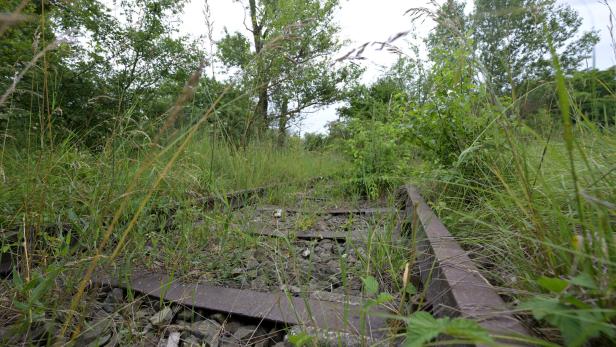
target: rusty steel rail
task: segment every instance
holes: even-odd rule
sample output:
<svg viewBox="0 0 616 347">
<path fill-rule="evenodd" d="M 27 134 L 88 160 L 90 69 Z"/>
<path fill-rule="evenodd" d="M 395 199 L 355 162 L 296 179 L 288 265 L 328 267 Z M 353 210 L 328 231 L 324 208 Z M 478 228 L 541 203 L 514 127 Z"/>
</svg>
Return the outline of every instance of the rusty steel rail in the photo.
<svg viewBox="0 0 616 347">
<path fill-rule="evenodd" d="M 349 302 L 343 303 L 307 298 L 287 296 L 284 292 L 259 292 L 251 290 L 234 289 L 206 284 L 184 284 L 164 274 L 159 274 L 146 272 L 132 275 L 127 281 L 108 277 L 97 277 L 92 280 L 93 285 L 120 287 L 180 304 L 209 310 L 218 311 L 292 325 L 297 325 L 347 333 L 372 338 L 377 338 L 383 336 L 387 330 L 386 320 L 379 315 L 384 313 L 373 309 L 366 313 L 362 307 Z"/>
<path fill-rule="evenodd" d="M 411 185 L 401 187 L 397 195 L 401 207 L 405 212 L 405 222 L 400 231 L 404 233 L 411 233 L 410 237 L 415 243 L 417 257 L 415 266 L 418 271 L 423 285 L 426 290 L 427 299 L 433 308 L 433 314 L 438 317 L 462 317 L 475 320 L 483 327 L 495 335 L 502 336 L 531 336 L 528 330 L 513 314 L 492 286 L 480 273 L 478 269 L 466 253 L 460 246 L 421 196 L 418 189 Z M 513 340 L 501 339 L 501 342 L 512 344 L 522 344 Z"/>
</svg>

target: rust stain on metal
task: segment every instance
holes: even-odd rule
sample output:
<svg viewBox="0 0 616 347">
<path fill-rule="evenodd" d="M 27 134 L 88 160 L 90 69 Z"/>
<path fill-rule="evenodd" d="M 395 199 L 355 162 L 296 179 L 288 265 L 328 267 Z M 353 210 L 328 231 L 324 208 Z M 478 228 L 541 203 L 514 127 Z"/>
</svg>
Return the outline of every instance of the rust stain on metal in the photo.
<svg viewBox="0 0 616 347">
<path fill-rule="evenodd" d="M 434 314 L 441 317 L 446 316 L 452 317 L 459 316 L 476 320 L 483 327 L 499 336 L 516 335 L 532 336 L 529 332 L 516 317 L 512 315 L 511 311 L 487 280 L 480 273 L 476 266 L 423 199 L 416 187 L 408 185 L 400 189 L 398 195 L 407 219 L 402 232 L 409 231 L 415 234 L 417 253 L 417 263 L 421 279 L 427 290 L 427 298 L 434 308 Z M 517 344 L 509 339 L 505 342 Z"/>
<path fill-rule="evenodd" d="M 385 319 L 379 316 L 379 312 L 374 309 L 369 312 L 366 318 L 362 316 L 362 307 L 347 304 L 299 297 L 291 297 L 282 292 L 272 292 L 268 293 L 222 287 L 205 284 L 182 284 L 166 275 L 147 272 L 133 275 L 128 282 L 109 278 L 95 278 L 92 282 L 98 285 L 107 285 L 117 287 L 122 287 L 184 305 L 283 323 L 290 325 L 302 325 L 372 337 L 380 337 L 386 332 L 387 327 Z"/>
</svg>

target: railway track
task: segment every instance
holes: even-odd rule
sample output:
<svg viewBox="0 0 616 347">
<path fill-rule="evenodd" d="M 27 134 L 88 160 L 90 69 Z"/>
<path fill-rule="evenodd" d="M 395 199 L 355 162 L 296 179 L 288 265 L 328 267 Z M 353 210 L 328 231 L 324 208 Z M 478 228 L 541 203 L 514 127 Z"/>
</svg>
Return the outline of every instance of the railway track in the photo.
<svg viewBox="0 0 616 347">
<path fill-rule="evenodd" d="M 153 249 L 127 271 L 119 270 L 97 274 L 93 279 L 82 322 L 84 329 L 76 335 L 78 345 L 112 346 L 130 344 L 165 346 L 286 346 L 303 343 L 331 346 L 398 345 L 405 340 L 403 325 L 396 317 L 404 317 L 418 310 L 427 311 L 437 317 L 466 317 L 478 320 L 483 327 L 500 336 L 515 335 L 529 336 L 528 331 L 509 311 L 501 299 L 425 203 L 415 187 L 402 187 L 393 200 L 376 203 L 329 198 L 331 187 L 318 184 L 296 195 L 296 199 L 260 198 L 273 188 L 261 188 L 234 193 L 225 199 L 205 199 L 205 207 L 215 208 L 194 223 L 194 242 L 175 266 Z M 514 344 L 514 340 L 500 339 Z"/>
</svg>

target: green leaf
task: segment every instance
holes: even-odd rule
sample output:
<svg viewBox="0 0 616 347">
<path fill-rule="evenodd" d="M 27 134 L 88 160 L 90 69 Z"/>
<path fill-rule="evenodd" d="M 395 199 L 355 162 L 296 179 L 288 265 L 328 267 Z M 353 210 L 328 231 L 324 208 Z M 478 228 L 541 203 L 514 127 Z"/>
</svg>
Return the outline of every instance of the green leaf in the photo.
<svg viewBox="0 0 616 347">
<path fill-rule="evenodd" d="M 363 282 L 366 293 L 373 295 L 377 294 L 379 290 L 379 286 L 377 281 L 374 277 L 370 276 L 367 276 L 362 278 L 362 282 Z"/>
<path fill-rule="evenodd" d="M 313 337 L 309 335 L 305 332 L 301 332 L 299 333 L 294 335 L 290 335 L 289 338 L 289 342 L 293 345 L 297 347 L 308 345 L 312 341 Z"/>
<path fill-rule="evenodd" d="M 543 276 L 537 280 L 537 282 L 540 286 L 549 291 L 555 293 L 560 293 L 567 287 L 568 283 L 567 281 L 557 278 L 552 278 Z"/>
<path fill-rule="evenodd" d="M 407 347 L 419 347 L 437 337 L 441 332 L 441 327 L 439 322 L 433 316 L 426 312 L 420 311 L 412 314 L 408 319 L 407 332 L 407 337 L 404 346 Z"/>
<path fill-rule="evenodd" d="M 558 300 L 554 298 L 546 298 L 538 297 L 520 304 L 519 307 L 524 310 L 530 310 L 535 318 L 539 320 L 543 319 L 547 315 L 551 312 L 558 310 L 560 304 Z"/>
<path fill-rule="evenodd" d="M 405 292 L 410 295 L 413 295 L 417 293 L 417 289 L 412 283 L 408 283 L 405 289 Z"/>
<path fill-rule="evenodd" d="M 18 291 L 22 291 L 24 286 L 24 282 L 19 272 L 16 268 L 13 268 L 12 275 L 13 273 L 13 283 L 15 287 Z"/>
<path fill-rule="evenodd" d="M 591 309 L 592 307 L 572 295 L 566 295 L 560 300 L 564 303 L 567 303 L 573 305 L 578 308 L 581 309 Z"/>
<path fill-rule="evenodd" d="M 76 224 L 80 223 L 79 222 L 79 218 L 73 209 L 69 209 L 67 214 L 70 221 Z"/>
<path fill-rule="evenodd" d="M 555 298 L 537 297 L 522 304 L 520 307 L 531 311 L 536 319 L 544 320 L 553 326 L 557 327 L 561 333 L 566 346 L 581 346 L 587 342 L 590 338 L 598 336 L 601 332 L 609 336 L 614 334 L 614 326 L 607 322 L 606 318 L 599 312 L 594 312 L 588 309 L 578 309 L 572 306 L 565 305 Z"/>
<path fill-rule="evenodd" d="M 32 291 L 31 298 L 35 300 L 38 300 L 42 295 L 44 293 L 49 289 L 51 283 L 51 279 L 52 278 L 48 277 L 39 282 L 36 286 Z"/>
<path fill-rule="evenodd" d="M 24 312 L 25 312 L 29 311 L 30 307 L 31 306 L 27 304 L 16 300 L 13 301 L 13 306 L 18 310 Z"/>
<path fill-rule="evenodd" d="M 451 321 L 444 329 L 444 333 L 453 337 L 459 338 L 477 343 L 478 342 L 486 344 L 493 343 L 493 340 L 487 331 L 476 322 L 468 319 L 456 318 Z"/>
<path fill-rule="evenodd" d="M 582 287 L 590 289 L 598 289 L 598 288 L 593 279 L 588 273 L 584 272 L 579 275 L 569 280 L 569 283 Z"/>
<path fill-rule="evenodd" d="M 460 318 L 453 319 L 447 318 L 436 319 L 428 313 L 420 311 L 412 314 L 408 320 L 407 331 L 407 337 L 405 343 L 405 347 L 420 347 L 437 337 L 441 334 L 445 334 L 453 338 L 470 342 L 491 345 L 495 343 L 489 333 L 476 322 L 471 320 Z"/>
<path fill-rule="evenodd" d="M 376 300 L 376 303 L 380 305 L 388 302 L 393 301 L 394 297 L 390 294 L 384 292 L 379 294 Z"/>
</svg>

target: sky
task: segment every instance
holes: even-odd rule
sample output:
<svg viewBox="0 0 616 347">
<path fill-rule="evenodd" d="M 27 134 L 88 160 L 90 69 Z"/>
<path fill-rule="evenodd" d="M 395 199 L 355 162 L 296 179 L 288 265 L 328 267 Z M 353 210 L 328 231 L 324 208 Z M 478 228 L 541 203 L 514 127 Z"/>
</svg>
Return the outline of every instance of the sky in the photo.
<svg viewBox="0 0 616 347">
<path fill-rule="evenodd" d="M 340 38 L 349 41 L 347 51 L 369 41 L 382 41 L 399 32 L 410 30 L 419 38 L 425 37 L 433 26 L 429 21 L 412 25 L 409 17 L 404 15 L 405 11 L 413 7 L 430 7 L 428 0 L 340 0 L 341 7 L 336 13 L 335 18 L 341 29 Z M 595 48 L 596 68 L 605 68 L 616 65 L 616 59 L 608 30 L 609 14 L 605 5 L 596 0 L 561 0 L 557 1 L 572 6 L 583 18 L 582 30 L 599 29 L 600 41 Z M 247 34 L 244 24 L 245 12 L 242 3 L 232 0 L 207 0 L 210 6 L 210 13 L 213 20 L 214 40 L 222 38 L 225 27 L 230 32 L 238 31 Z M 203 8 L 206 0 L 191 0 L 186 7 L 180 25 L 180 31 L 197 37 L 207 33 Z M 384 51 L 368 50 L 365 54 L 366 60 L 361 62 L 366 69 L 363 81 L 370 84 L 398 58 L 393 54 Z M 336 106 L 330 106 L 305 115 L 303 121 L 292 130 L 298 132 L 325 132 L 325 123 L 337 119 Z M 472 0 L 467 0 L 467 13 L 473 9 Z M 204 47 L 208 49 L 209 45 L 204 39 Z M 587 65 L 592 67 L 592 58 Z"/>
</svg>

